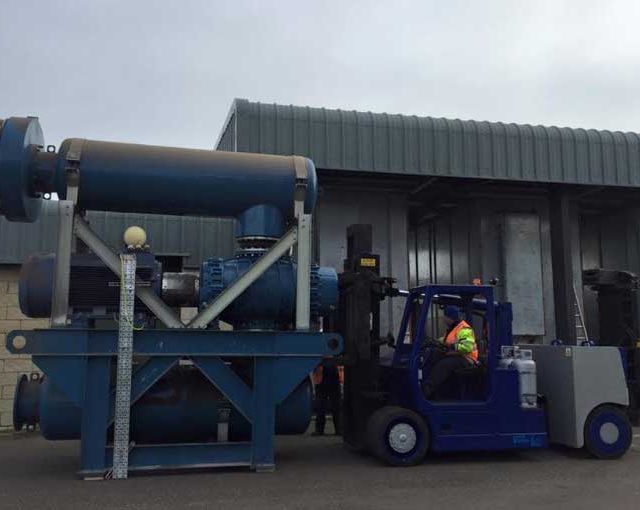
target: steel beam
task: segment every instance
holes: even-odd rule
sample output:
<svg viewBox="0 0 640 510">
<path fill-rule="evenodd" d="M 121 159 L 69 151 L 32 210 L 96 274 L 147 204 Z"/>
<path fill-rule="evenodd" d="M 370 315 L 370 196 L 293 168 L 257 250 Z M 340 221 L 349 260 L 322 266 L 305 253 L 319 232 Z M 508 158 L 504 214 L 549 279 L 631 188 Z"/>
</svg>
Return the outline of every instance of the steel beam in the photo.
<svg viewBox="0 0 640 510">
<path fill-rule="evenodd" d="M 230 357 L 263 356 L 316 357 L 336 355 L 342 351 L 343 339 L 338 333 L 303 332 L 291 331 L 286 332 L 268 331 L 233 331 L 149 329 L 134 332 L 133 354 L 140 356 L 157 356 L 164 357 L 187 356 L 226 356 Z M 117 352 L 117 331 L 112 330 L 80 329 L 63 329 L 19 330 L 7 333 L 6 344 L 7 350 L 14 354 L 27 354 L 43 356 L 89 356 L 115 356 Z M 24 347 L 18 348 L 12 343 L 15 336 L 22 336 L 26 341 Z"/>
<path fill-rule="evenodd" d="M 54 272 L 54 280 L 52 306 L 51 321 L 51 327 L 61 327 L 67 325 L 70 276 L 70 264 L 73 239 L 74 205 L 72 201 L 66 200 L 60 200 L 58 203 L 58 228 L 57 245 Z"/>
<path fill-rule="evenodd" d="M 296 201 L 295 207 L 297 222 L 298 237 L 296 251 L 297 272 L 296 277 L 296 330 L 308 330 L 310 326 L 310 275 L 311 253 L 311 215 L 304 213 L 304 202 Z"/>
<path fill-rule="evenodd" d="M 203 310 L 188 324 L 188 328 L 206 328 L 212 320 L 219 316 L 222 312 L 272 265 L 279 259 L 287 253 L 292 246 L 296 243 L 297 237 L 297 229 L 294 228 L 289 231 L 251 266 L 248 271 L 234 281 L 230 286 L 225 289 Z"/>
<path fill-rule="evenodd" d="M 560 189 L 554 189 L 550 195 L 550 212 L 549 217 L 550 227 L 552 265 L 556 331 L 556 337 L 566 343 L 571 344 L 576 344 L 575 305 L 575 297 L 573 292 L 574 284 L 574 259 L 572 255 L 571 230 L 572 225 L 571 200 L 567 192 Z"/>
<path fill-rule="evenodd" d="M 76 215 L 74 225 L 75 233 L 102 261 L 107 266 L 117 275 L 121 276 L 121 266 L 119 257 L 93 232 L 88 224 L 80 217 Z M 166 327 L 173 328 L 184 328 L 184 324 L 173 310 L 164 303 L 153 291 L 149 286 L 137 285 L 143 282 L 136 280 L 136 295 Z"/>
</svg>

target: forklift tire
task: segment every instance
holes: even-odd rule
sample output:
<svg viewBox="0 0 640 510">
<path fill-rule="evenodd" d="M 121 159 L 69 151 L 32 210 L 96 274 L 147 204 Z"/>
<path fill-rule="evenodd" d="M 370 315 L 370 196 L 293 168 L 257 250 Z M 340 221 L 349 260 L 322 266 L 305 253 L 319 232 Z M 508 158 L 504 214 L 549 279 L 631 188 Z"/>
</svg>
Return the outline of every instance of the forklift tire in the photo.
<svg viewBox="0 0 640 510">
<path fill-rule="evenodd" d="M 613 405 L 601 405 L 593 410 L 586 419 L 584 429 L 584 441 L 586 450 L 595 457 L 601 459 L 615 459 L 619 458 L 625 454 L 631 445 L 633 432 L 629 418 L 623 409 Z"/>
<path fill-rule="evenodd" d="M 387 406 L 377 410 L 370 418 L 367 427 L 366 439 L 370 452 L 381 461 L 394 466 L 413 466 L 422 462 L 429 448 L 430 438 L 429 430 L 423 418 L 415 412 L 405 408 L 394 406 Z"/>
</svg>

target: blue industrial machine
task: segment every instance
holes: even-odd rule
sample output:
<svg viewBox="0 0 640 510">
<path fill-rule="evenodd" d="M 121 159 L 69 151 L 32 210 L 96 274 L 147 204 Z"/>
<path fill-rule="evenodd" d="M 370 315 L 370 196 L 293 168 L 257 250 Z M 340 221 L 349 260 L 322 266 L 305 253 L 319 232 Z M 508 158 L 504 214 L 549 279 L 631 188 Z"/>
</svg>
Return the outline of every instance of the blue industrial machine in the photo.
<svg viewBox="0 0 640 510">
<path fill-rule="evenodd" d="M 371 226 L 355 224 L 348 229 L 348 253 L 343 274 L 339 274 L 340 294 L 339 316 L 336 327 L 344 339 L 345 386 L 343 429 L 345 442 L 359 450 L 367 450 L 391 465 L 413 465 L 419 463 L 429 451 L 496 450 L 546 447 L 551 442 L 578 448 L 585 447 L 592 455 L 602 458 L 617 458 L 629 450 L 633 431 L 625 412 L 629 399 L 620 352 L 614 347 L 513 345 L 511 304 L 495 302 L 492 287 L 471 285 L 425 285 L 403 293 L 406 300 L 403 318 L 397 338 L 381 338 L 378 319 L 381 300 L 400 295 L 390 279 L 379 276 L 379 259 L 372 251 Z M 457 371 L 452 379 L 428 400 L 423 393 L 422 384 L 432 366 L 430 356 L 444 345 L 426 334 L 437 324 L 439 308 L 455 304 L 475 331 L 480 354 L 479 363 Z M 385 344 L 394 349 L 391 362 L 380 362 L 380 347 Z M 600 379 L 594 374 L 607 374 Z"/>
<path fill-rule="evenodd" d="M 316 198 L 316 174 L 312 162 L 304 158 L 167 148 L 72 139 L 45 150 L 40 126 L 36 118 L 12 118 L 0 123 L 0 212 L 12 221 L 35 221 L 43 200 L 56 193 L 59 222 L 56 254 L 35 254 L 22 267 L 19 302 L 25 315 L 51 318 L 51 329 L 9 332 L 5 345 L 12 354 L 30 354 L 45 376 L 22 377 L 16 389 L 14 416 L 16 429 L 38 425 L 46 439 L 81 439 L 81 476 L 126 478 L 130 471 L 221 466 L 248 466 L 256 470 L 274 469 L 273 435 L 302 433 L 309 424 L 311 409 L 310 373 L 323 357 L 340 355 L 345 367 L 343 436 L 347 443 L 394 465 L 418 464 L 428 451 L 489 450 L 544 447 L 553 442 L 586 449 L 599 458 L 619 458 L 630 446 L 632 433 L 624 408 L 630 403 L 619 350 L 615 347 L 513 346 L 510 303 L 496 303 L 491 286 L 427 285 L 401 293 L 390 278 L 381 277 L 370 225 L 352 225 L 347 232 L 347 256 L 342 274 L 311 264 L 311 218 Z M 229 260 L 207 258 L 197 274 L 163 269 L 141 231 L 126 232 L 122 252 L 114 252 L 94 233 L 84 217 L 85 209 L 111 211 L 236 217 L 237 254 Z M 455 304 L 475 330 L 481 362 L 456 373 L 447 390 L 425 399 L 421 386 L 430 369 L 430 355 L 442 345 L 426 335 L 437 319 L 439 307 Z M 398 337 L 380 335 L 380 302 L 401 295 L 407 299 Z M 198 314 L 189 321 L 180 320 L 179 307 L 198 307 Z M 381 361 L 380 348 L 386 344 L 395 351 L 389 363 Z M 593 373 L 607 373 L 606 380 L 597 381 Z"/>
<path fill-rule="evenodd" d="M 316 199 L 316 172 L 310 159 L 182 149 L 72 139 L 64 141 L 57 152 L 52 146 L 46 148 L 37 118 L 11 118 L 0 122 L 0 212 L 13 221 L 35 221 L 43 201 L 56 192 L 59 221 L 56 253 L 32 256 L 23 266 L 20 285 L 20 304 L 25 315 L 51 318 L 51 329 L 12 332 L 7 335 L 7 349 L 14 354 L 29 354 L 45 376 L 23 377 L 17 387 L 14 411 L 15 429 L 38 424 L 47 439 L 81 439 L 81 476 L 125 478 L 129 471 L 220 466 L 248 466 L 257 471 L 274 469 L 273 434 L 278 433 L 303 433 L 311 417 L 311 389 L 308 375 L 322 358 L 342 351 L 340 334 L 320 332 L 320 317 L 333 311 L 337 303 L 337 275 L 333 269 L 315 266 L 310 261 L 311 217 Z M 83 218 L 86 210 L 235 217 L 238 252 L 231 260 L 206 259 L 199 274 L 165 271 L 138 232 L 118 254 L 106 245 Z M 192 319 L 183 323 L 177 310 L 182 306 L 197 306 L 200 312 Z M 221 318 L 234 329 L 220 330 Z"/>
</svg>

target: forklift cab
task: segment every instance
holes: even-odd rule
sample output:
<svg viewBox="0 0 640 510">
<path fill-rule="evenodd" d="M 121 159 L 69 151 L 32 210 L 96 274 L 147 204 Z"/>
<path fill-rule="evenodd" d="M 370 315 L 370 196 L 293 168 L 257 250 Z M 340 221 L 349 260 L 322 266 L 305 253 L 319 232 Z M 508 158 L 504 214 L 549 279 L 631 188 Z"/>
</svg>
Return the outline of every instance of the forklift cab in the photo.
<svg viewBox="0 0 640 510">
<path fill-rule="evenodd" d="M 438 351 L 444 349 L 443 336 L 436 334 L 439 311 L 449 305 L 457 306 L 461 313 L 461 319 L 468 323 L 473 329 L 479 356 L 476 364 L 456 370 L 453 375 L 436 393 L 430 401 L 446 401 L 485 400 L 488 387 L 488 374 L 487 367 L 490 356 L 488 350 L 491 346 L 496 354 L 500 352 L 497 338 L 489 338 L 497 333 L 492 287 L 470 286 L 426 286 L 414 289 L 409 293 L 394 355 L 393 367 L 411 373 L 417 371 L 419 385 L 427 377 Z"/>
</svg>

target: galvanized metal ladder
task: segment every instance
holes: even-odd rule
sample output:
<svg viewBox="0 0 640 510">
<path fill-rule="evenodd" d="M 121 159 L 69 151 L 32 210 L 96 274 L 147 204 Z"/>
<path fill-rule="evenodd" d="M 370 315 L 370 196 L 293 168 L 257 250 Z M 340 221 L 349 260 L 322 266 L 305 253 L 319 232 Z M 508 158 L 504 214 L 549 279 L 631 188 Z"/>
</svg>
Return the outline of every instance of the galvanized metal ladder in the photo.
<svg viewBox="0 0 640 510">
<path fill-rule="evenodd" d="M 126 479 L 128 475 L 128 460 L 130 448 L 129 434 L 130 424 L 131 394 L 134 311 L 136 275 L 136 254 L 120 254 L 122 266 L 120 288 L 120 306 L 117 363 L 114 424 L 113 467 L 112 472 L 113 479 Z"/>
<path fill-rule="evenodd" d="M 584 319 L 584 315 L 581 307 L 576 288 L 574 283 L 573 287 L 574 301 L 574 317 L 576 332 L 576 344 L 580 344 L 584 342 L 589 342 L 589 339 Z"/>
</svg>

